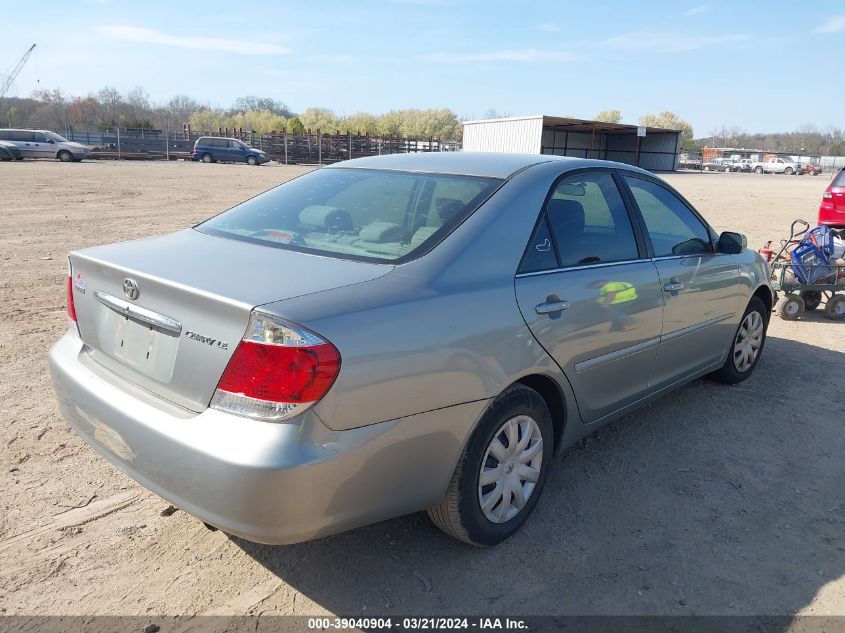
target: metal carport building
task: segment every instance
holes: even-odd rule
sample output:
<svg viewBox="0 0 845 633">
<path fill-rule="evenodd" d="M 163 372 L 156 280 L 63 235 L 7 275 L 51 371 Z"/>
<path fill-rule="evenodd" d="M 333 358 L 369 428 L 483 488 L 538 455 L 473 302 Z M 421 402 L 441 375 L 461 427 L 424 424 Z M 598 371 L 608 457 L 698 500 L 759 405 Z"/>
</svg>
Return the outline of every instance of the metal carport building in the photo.
<svg viewBox="0 0 845 633">
<path fill-rule="evenodd" d="M 515 117 L 469 121 L 463 123 L 463 150 L 544 154 L 611 160 L 639 166 L 652 171 L 677 171 L 681 144 L 681 132 L 677 130 L 630 125 L 543 115 Z M 645 131 L 645 136 L 638 135 L 638 131 Z"/>
</svg>

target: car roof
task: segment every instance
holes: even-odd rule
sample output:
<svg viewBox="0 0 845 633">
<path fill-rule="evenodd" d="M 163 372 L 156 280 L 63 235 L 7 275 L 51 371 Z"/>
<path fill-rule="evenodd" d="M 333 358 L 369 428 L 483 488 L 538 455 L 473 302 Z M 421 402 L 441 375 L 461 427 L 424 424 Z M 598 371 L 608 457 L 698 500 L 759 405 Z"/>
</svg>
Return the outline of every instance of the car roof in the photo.
<svg viewBox="0 0 845 633">
<path fill-rule="evenodd" d="M 530 154 L 456 151 L 458 152 L 425 152 L 398 154 L 391 154 L 347 160 L 328 166 L 328 168 L 347 168 L 376 169 L 475 176 L 506 179 L 527 168 L 540 164 L 552 162 L 560 163 L 563 170 L 591 167 L 611 167 L 641 172 L 645 171 L 630 165 L 609 161 L 539 154 Z"/>
</svg>

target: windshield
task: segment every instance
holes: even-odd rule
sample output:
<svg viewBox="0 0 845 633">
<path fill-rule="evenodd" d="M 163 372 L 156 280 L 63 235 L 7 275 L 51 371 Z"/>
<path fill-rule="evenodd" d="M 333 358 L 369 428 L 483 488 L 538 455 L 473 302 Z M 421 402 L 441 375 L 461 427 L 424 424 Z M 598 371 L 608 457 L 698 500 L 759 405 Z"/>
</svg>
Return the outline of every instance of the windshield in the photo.
<svg viewBox="0 0 845 633">
<path fill-rule="evenodd" d="M 48 137 L 53 139 L 54 141 L 61 142 L 68 142 L 68 140 L 60 135 L 50 131 L 45 132 L 45 133 Z"/>
<path fill-rule="evenodd" d="M 440 241 L 496 190 L 502 181 L 498 179 L 478 177 L 347 168 L 330 168 L 316 170 L 264 193 L 195 227 L 199 231 L 219 236 L 245 240 L 288 249 L 366 260 L 393 261 L 409 258 L 416 252 L 424 252 Z"/>
</svg>

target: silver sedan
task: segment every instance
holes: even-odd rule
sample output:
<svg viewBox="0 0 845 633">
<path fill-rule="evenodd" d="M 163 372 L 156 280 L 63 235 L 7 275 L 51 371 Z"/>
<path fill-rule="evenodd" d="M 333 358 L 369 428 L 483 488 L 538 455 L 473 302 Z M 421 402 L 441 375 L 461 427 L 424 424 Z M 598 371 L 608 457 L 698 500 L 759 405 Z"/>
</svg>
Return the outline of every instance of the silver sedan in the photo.
<svg viewBox="0 0 845 633">
<path fill-rule="evenodd" d="M 646 171 L 618 163 L 538 155 L 443 153 L 375 157 L 348 161 L 303 175 L 191 228 L 169 235 L 71 252 L 68 301 L 69 331 L 50 351 L 50 366 L 61 409 L 75 430 L 110 462 L 167 500 L 228 533 L 265 543 L 292 543 L 425 509 L 440 529 L 473 545 L 494 545 L 511 535 L 529 518 L 547 480 L 556 453 L 619 416 L 700 376 L 734 384 L 749 377 L 760 359 L 773 299 L 765 264 L 738 233 L 718 233 L 669 185 Z"/>
</svg>

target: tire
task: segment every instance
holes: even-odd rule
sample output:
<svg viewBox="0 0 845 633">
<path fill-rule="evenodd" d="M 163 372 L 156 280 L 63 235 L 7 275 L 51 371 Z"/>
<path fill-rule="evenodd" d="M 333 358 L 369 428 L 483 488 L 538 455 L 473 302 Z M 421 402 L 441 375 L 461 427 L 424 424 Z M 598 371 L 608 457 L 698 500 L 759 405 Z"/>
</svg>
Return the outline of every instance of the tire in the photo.
<svg viewBox="0 0 845 633">
<path fill-rule="evenodd" d="M 763 174 L 764 172 L 763 168 L 758 166 L 754 169 L 755 173 L 759 174 Z"/>
<path fill-rule="evenodd" d="M 792 168 L 791 167 L 787 167 L 784 171 L 783 173 L 786 175 L 791 175 L 794 173 Z"/>
<path fill-rule="evenodd" d="M 214 162 L 212 155 L 208 153 L 204 153 L 201 157 L 202 158 L 200 160 L 204 163 L 210 163 Z"/>
<path fill-rule="evenodd" d="M 246 163 L 251 166 L 257 166 L 258 164 L 256 157 L 252 156 L 248 156 L 246 159 Z"/>
<path fill-rule="evenodd" d="M 768 314 L 764 303 L 759 297 L 755 296 L 750 300 L 733 337 L 730 349 L 724 364 L 720 369 L 710 375 L 711 378 L 724 384 L 736 384 L 745 380 L 752 374 L 762 355 L 765 343 L 768 324 Z"/>
<path fill-rule="evenodd" d="M 465 542 L 480 547 L 496 545 L 514 534 L 528 518 L 541 494 L 552 464 L 554 433 L 550 414 L 546 403 L 536 391 L 518 384 L 509 387 L 489 406 L 470 437 L 457 465 L 444 497 L 438 504 L 428 510 L 428 515 L 437 527 L 447 534 Z M 479 485 L 482 469 L 493 478 L 489 484 Z M 521 509 L 513 494 L 517 489 L 521 491 L 523 503 Z M 486 495 L 492 504 L 487 510 L 482 508 L 482 499 Z M 521 472 L 536 477 L 536 483 L 520 477 Z M 524 437 L 529 438 L 524 449 L 518 449 Z M 507 461 L 503 463 L 495 454 L 501 451 Z M 503 481 L 505 490 L 496 495 L 496 491 L 501 489 Z M 515 429 L 515 436 L 508 433 L 507 429 Z M 520 461 L 530 454 L 528 463 Z M 496 478 L 495 471 L 505 471 Z M 509 449 L 514 440 L 514 450 Z"/>
<path fill-rule="evenodd" d="M 778 300 L 775 310 L 782 320 L 797 320 L 801 318 L 805 311 L 805 306 L 804 301 L 800 295 L 792 294 L 787 294 Z"/>
<path fill-rule="evenodd" d="M 73 162 L 74 158 L 70 151 L 62 150 L 58 153 L 57 158 L 62 162 Z"/>
<path fill-rule="evenodd" d="M 813 311 L 818 308 L 822 301 L 822 296 L 820 291 L 803 291 L 799 293 L 801 298 L 804 302 L 805 311 Z"/>
<path fill-rule="evenodd" d="M 840 320 L 845 319 L 845 295 L 837 294 L 831 297 L 826 303 L 824 313 L 827 318 L 833 320 Z"/>
<path fill-rule="evenodd" d="M 726 167 L 724 170 L 725 173 L 729 173 L 731 170 L 731 168 L 730 167 Z"/>
<path fill-rule="evenodd" d="M 709 171 L 712 169 L 708 166 L 705 166 L 704 169 L 704 171 Z"/>
</svg>

